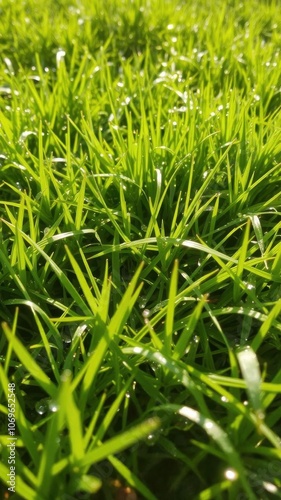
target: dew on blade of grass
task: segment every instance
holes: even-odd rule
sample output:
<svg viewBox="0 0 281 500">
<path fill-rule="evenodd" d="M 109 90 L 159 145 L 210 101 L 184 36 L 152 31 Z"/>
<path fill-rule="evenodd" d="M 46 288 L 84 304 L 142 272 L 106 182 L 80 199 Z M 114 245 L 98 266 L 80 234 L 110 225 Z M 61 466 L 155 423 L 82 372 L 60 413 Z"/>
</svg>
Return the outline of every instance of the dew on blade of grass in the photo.
<svg viewBox="0 0 281 500">
<path fill-rule="evenodd" d="M 50 400 L 49 398 L 45 398 L 39 401 L 35 404 L 35 409 L 38 414 L 41 415 L 45 414 L 49 409 Z"/>
<path fill-rule="evenodd" d="M 133 350 L 134 353 L 137 354 L 141 354 L 143 349 L 140 347 L 134 347 Z"/>
<path fill-rule="evenodd" d="M 154 356 L 154 357 L 161 365 L 165 365 L 167 364 L 167 360 L 161 353 L 157 352 L 156 352 Z"/>
<path fill-rule="evenodd" d="M 66 346 L 64 347 L 69 347 L 72 341 L 72 340 L 71 336 L 67 333 L 63 333 L 61 336 L 63 343 Z"/>
<path fill-rule="evenodd" d="M 74 337 L 81 337 L 87 328 L 87 324 L 83 323 L 84 324 L 80 325 L 77 327 L 74 326 L 73 338 Z M 71 330 L 72 332 L 72 329 Z"/>
<path fill-rule="evenodd" d="M 54 413 L 58 411 L 59 409 L 59 405 L 56 401 L 52 400 L 49 403 L 49 410 Z"/>
<path fill-rule="evenodd" d="M 13 161 L 12 164 L 13 162 L 13 166 L 14 165 L 21 170 L 25 171 L 26 169 L 26 167 L 18 163 Z"/>
<path fill-rule="evenodd" d="M 12 94 L 12 91 L 10 87 L 5 86 L 1 86 L 0 89 L 0 94 L 8 95 Z"/>
<path fill-rule="evenodd" d="M 178 412 L 179 414 L 194 422 L 199 423 L 200 419 L 199 413 L 195 410 L 189 407 L 183 406 Z M 189 424 L 189 420 L 187 421 Z"/>
<path fill-rule="evenodd" d="M 150 315 L 151 314 L 149 309 L 144 309 L 142 313 L 143 318 L 148 318 Z"/>
<path fill-rule="evenodd" d="M 139 302 L 138 300 L 139 305 L 138 303 L 140 309 L 144 309 L 147 302 L 147 301 L 146 297 L 139 297 Z"/>
<path fill-rule="evenodd" d="M 224 474 L 226 478 L 227 479 L 231 481 L 233 481 L 237 479 L 238 477 L 238 473 L 233 469 L 226 469 L 224 473 Z"/>
<path fill-rule="evenodd" d="M 158 438 L 156 434 L 149 434 L 147 437 L 147 445 L 150 446 L 154 446 L 157 441 Z"/>
<path fill-rule="evenodd" d="M 26 78 L 29 80 L 31 80 L 35 82 L 40 82 L 41 79 L 40 76 L 36 75 L 31 75 Z"/>
<path fill-rule="evenodd" d="M 121 106 L 127 106 L 130 102 L 132 98 L 130 96 L 126 96 L 128 97 L 125 97 L 124 101 L 121 102 Z"/>
<path fill-rule="evenodd" d="M 11 74 L 12 75 L 16 74 L 14 72 L 14 70 L 13 65 L 11 61 L 8 57 L 4 57 L 3 59 L 5 64 L 6 64 L 7 70 L 5 70 L 5 73 L 7 73 L 7 72 Z"/>
<path fill-rule="evenodd" d="M 278 493 L 278 488 L 272 483 L 270 483 L 266 481 L 264 481 L 263 484 L 264 489 L 268 491 L 269 493 L 276 494 Z"/>
<path fill-rule="evenodd" d="M 158 371 L 159 371 L 159 367 L 158 363 L 152 361 L 150 364 L 150 367 L 153 372 L 157 375 Z"/>
<path fill-rule="evenodd" d="M 54 158 L 52 158 L 52 163 L 65 163 L 68 161 L 64 158 L 58 157 Z"/>
<path fill-rule="evenodd" d="M 60 64 L 64 61 L 64 56 L 65 58 L 66 53 L 63 49 L 59 49 L 56 54 L 56 63 L 58 68 Z"/>
<path fill-rule="evenodd" d="M 204 422 L 203 426 L 206 430 L 210 430 L 213 429 L 214 425 L 214 423 L 208 419 L 207 418 L 205 422 Z"/>
<path fill-rule="evenodd" d="M 254 290 L 256 288 L 255 285 L 251 284 L 253 283 L 244 282 L 245 285 L 248 290 Z"/>
</svg>

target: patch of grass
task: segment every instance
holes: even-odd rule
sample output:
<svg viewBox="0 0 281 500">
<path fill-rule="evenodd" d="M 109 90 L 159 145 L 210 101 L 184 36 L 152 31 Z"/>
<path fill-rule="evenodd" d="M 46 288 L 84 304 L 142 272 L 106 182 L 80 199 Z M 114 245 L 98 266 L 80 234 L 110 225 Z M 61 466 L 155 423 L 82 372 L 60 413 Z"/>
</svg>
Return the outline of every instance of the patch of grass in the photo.
<svg viewBox="0 0 281 500">
<path fill-rule="evenodd" d="M 281 125 L 280 102 L 280 10 L 276 1 L 203 1 L 187 3 L 176 0 L 92 2 L 86 1 L 3 1 L 0 10 L 0 41 L 2 60 L 0 71 L 0 263 L 0 286 L 2 333 L 0 340 L 1 452 L 0 478 L 3 484 L 2 496 L 6 495 L 9 469 L 8 384 L 15 383 L 16 453 L 16 499 L 113 499 L 128 494 L 147 499 L 251 499 L 281 497 L 280 394 L 281 389 L 280 350 L 281 271 L 280 220 Z"/>
</svg>

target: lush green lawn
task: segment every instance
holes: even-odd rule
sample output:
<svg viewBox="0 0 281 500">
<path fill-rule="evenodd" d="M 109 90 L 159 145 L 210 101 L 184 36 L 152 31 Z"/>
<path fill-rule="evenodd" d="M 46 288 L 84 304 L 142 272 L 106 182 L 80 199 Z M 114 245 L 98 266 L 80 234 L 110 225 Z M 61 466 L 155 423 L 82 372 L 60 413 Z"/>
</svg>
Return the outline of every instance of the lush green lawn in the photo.
<svg viewBox="0 0 281 500">
<path fill-rule="evenodd" d="M 1 434 L 0 438 L 2 498 L 34 500 L 108 499 L 189 500 L 225 499 L 236 500 L 281 498 L 281 405 L 280 325 L 281 299 L 281 133 L 280 88 L 281 12 L 279 0 L 202 0 L 186 2 L 177 0 L 2 0 L 0 7 L 0 217 L 0 314 L 2 324 L 0 342 Z M 8 497 L 6 483 L 15 461 L 16 494 Z M 17 440 L 11 435 L 15 415 Z"/>
</svg>

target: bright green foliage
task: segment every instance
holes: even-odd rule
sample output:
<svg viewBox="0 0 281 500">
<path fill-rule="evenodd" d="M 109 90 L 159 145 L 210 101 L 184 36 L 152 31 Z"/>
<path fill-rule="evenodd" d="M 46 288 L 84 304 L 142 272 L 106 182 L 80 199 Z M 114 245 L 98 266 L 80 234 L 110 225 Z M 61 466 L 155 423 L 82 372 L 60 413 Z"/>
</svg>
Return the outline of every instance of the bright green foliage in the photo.
<svg viewBox="0 0 281 500">
<path fill-rule="evenodd" d="M 281 78 L 280 74 L 281 12 L 278 0 L 159 0 L 57 0 L 2 0 L 0 7 L 0 315 L 1 319 L 0 354 L 0 476 L 3 499 L 9 470 L 8 383 L 16 383 L 16 496 L 28 500 L 115 499 L 119 484 L 133 489 L 140 499 L 264 499 L 281 496 L 280 392 L 281 230 Z"/>
</svg>

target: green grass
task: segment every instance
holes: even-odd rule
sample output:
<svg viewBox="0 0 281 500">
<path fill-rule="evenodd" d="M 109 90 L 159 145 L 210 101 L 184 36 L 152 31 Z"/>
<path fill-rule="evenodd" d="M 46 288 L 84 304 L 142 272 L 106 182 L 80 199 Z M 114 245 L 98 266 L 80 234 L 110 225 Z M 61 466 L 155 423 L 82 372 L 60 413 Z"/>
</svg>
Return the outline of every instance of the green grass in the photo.
<svg viewBox="0 0 281 500">
<path fill-rule="evenodd" d="M 115 499 L 129 491 L 139 499 L 227 499 L 232 500 L 281 498 L 281 442 L 280 438 L 281 348 L 281 197 L 281 145 L 280 6 L 277 0 L 134 1 L 44 0 L 3 0 L 0 7 L 0 218 L 0 313 L 2 326 L 0 341 L 0 437 L 2 497 L 28 500 Z M 9 467 L 8 382 L 16 385 L 16 494 L 6 496 Z"/>
</svg>

